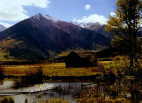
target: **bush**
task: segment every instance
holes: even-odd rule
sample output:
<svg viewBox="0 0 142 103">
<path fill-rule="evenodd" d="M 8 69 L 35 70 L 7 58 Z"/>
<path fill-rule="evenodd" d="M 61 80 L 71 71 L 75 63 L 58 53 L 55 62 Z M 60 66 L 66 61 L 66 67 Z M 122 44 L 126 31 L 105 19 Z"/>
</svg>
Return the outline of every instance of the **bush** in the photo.
<svg viewBox="0 0 142 103">
<path fill-rule="evenodd" d="M 28 84 L 32 84 L 43 83 L 43 79 L 44 75 L 41 67 L 40 67 L 38 68 L 37 68 L 35 72 L 32 72 L 32 71 L 28 73 L 26 77 L 23 81 L 24 83 Z"/>
<path fill-rule="evenodd" d="M 14 103 L 14 102 L 13 98 L 9 97 L 6 97 L 0 101 L 0 103 Z"/>
<path fill-rule="evenodd" d="M 13 88 L 17 88 L 29 86 L 36 84 L 43 83 L 44 75 L 41 67 L 37 68 L 38 69 L 34 68 L 32 68 L 37 70 L 35 70 L 27 71 L 29 72 L 25 75 L 27 76 L 21 77 L 21 80 L 15 83 L 15 87 Z"/>
<path fill-rule="evenodd" d="M 0 78 L 1 80 L 4 79 L 5 75 L 3 70 L 4 69 L 0 67 Z"/>
</svg>

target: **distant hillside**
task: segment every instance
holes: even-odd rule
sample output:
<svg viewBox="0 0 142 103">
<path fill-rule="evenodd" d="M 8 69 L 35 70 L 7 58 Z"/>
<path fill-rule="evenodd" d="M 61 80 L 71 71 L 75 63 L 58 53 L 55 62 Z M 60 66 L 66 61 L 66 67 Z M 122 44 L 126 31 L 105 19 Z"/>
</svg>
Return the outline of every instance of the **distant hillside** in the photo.
<svg viewBox="0 0 142 103">
<path fill-rule="evenodd" d="M 60 52 L 65 50 L 78 48 L 89 49 L 95 49 L 95 46 L 98 44 L 106 47 L 110 45 L 110 40 L 105 36 L 95 31 L 80 27 L 74 24 L 58 20 L 52 17 L 48 16 L 44 16 L 40 14 L 39 14 L 20 22 L 4 31 L 0 33 L 0 49 L 8 52 L 8 55 L 19 59 L 27 59 L 34 60 L 47 59 L 52 52 Z"/>
<path fill-rule="evenodd" d="M 81 24 L 82 27 L 90 30 L 97 31 L 95 32 L 100 33 L 106 37 L 111 39 L 111 34 L 105 30 L 105 25 L 102 25 L 98 23 L 89 23 L 85 24 Z"/>
<path fill-rule="evenodd" d="M 87 24 L 81 23 L 83 24 L 79 24 L 80 26 L 86 29 L 91 30 L 95 32 L 99 33 L 105 37 L 107 38 L 107 40 L 111 41 L 112 40 L 112 36 L 111 33 L 106 31 L 105 29 L 105 25 L 102 25 L 98 23 L 85 23 Z M 97 44 L 96 45 L 96 49 L 100 49 L 105 48 L 104 46 Z"/>
</svg>

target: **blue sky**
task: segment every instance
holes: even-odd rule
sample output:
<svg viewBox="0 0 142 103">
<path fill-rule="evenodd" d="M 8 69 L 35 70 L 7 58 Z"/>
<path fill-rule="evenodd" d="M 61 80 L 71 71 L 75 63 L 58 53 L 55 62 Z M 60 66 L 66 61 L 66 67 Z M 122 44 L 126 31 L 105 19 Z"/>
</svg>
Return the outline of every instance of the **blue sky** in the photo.
<svg viewBox="0 0 142 103">
<path fill-rule="evenodd" d="M 114 14 L 113 13 L 115 10 L 115 0 L 14 0 L 14 2 L 9 3 L 9 0 L 1 0 L 0 5 L 0 24 L 2 24 L 6 26 L 9 26 L 14 24 L 29 17 L 34 15 L 38 13 L 42 13 L 44 15 L 49 15 L 55 17 L 55 18 L 71 22 L 87 23 L 90 22 L 98 22 L 104 24 L 108 19 L 110 14 Z M 7 5 L 8 3 L 8 6 L 4 6 Z"/>
</svg>

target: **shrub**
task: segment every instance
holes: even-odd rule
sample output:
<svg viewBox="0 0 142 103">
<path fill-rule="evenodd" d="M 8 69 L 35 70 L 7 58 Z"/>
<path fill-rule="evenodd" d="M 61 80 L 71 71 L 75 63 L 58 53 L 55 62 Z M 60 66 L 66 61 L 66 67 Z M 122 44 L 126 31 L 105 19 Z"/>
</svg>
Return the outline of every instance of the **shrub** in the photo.
<svg viewBox="0 0 142 103">
<path fill-rule="evenodd" d="M 17 88 L 29 86 L 40 83 L 43 83 L 44 75 L 41 67 L 37 68 L 30 68 L 35 70 L 27 71 L 29 72 L 25 75 L 27 76 L 21 77 L 21 80 L 15 83 L 15 87 L 13 88 Z"/>
<path fill-rule="evenodd" d="M 0 78 L 1 80 L 4 79 L 5 76 L 3 68 L 0 67 Z"/>
<path fill-rule="evenodd" d="M 32 71 L 28 73 L 24 81 L 22 81 L 28 84 L 33 84 L 42 83 L 43 81 L 43 75 L 44 77 L 42 69 L 40 66 L 39 68 L 37 68 L 35 72 L 32 72 Z"/>
<path fill-rule="evenodd" d="M 0 101 L 0 103 L 14 103 L 14 102 L 13 98 L 9 97 L 6 97 L 4 98 Z"/>
</svg>

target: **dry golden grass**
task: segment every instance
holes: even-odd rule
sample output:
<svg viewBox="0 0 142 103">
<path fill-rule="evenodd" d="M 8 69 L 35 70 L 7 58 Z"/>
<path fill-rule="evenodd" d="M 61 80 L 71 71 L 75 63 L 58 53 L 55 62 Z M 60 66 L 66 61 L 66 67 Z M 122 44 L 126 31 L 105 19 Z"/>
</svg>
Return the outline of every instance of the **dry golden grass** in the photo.
<svg viewBox="0 0 142 103">
<path fill-rule="evenodd" d="M 96 70 L 98 70 L 98 67 L 78 68 L 67 68 L 65 67 L 65 63 L 52 63 L 50 64 L 43 64 L 27 65 L 23 65 L 7 66 L 1 66 L 1 70 L 2 68 L 4 72 L 4 74 L 8 75 L 19 76 L 24 76 L 28 73 L 30 72 L 33 73 L 37 71 L 38 69 L 42 69 L 42 70 L 44 74 L 44 75 L 49 76 L 88 76 L 93 75 L 100 74 L 100 72 Z"/>
<path fill-rule="evenodd" d="M 94 97 L 90 98 L 92 97 L 88 98 L 87 96 L 87 98 L 83 98 L 77 99 L 77 103 L 131 103 L 130 100 L 123 98 L 117 98 L 113 99 L 109 98 L 104 98 L 98 97 L 100 98 Z"/>
<path fill-rule="evenodd" d="M 106 72 L 108 71 L 112 71 L 113 73 L 117 73 L 117 71 L 123 71 L 123 69 L 128 67 L 129 63 L 129 60 L 127 56 L 117 56 L 113 58 L 112 57 L 112 61 L 100 61 L 99 63 L 103 65 Z"/>
<path fill-rule="evenodd" d="M 85 68 L 87 67 L 77 68 L 67 68 L 65 67 L 65 63 L 58 63 L 42 64 L 26 65 L 15 65 L 11 66 L 13 65 L 1 66 L 0 68 L 3 69 L 5 74 L 7 75 L 20 76 L 24 76 L 28 73 L 30 72 L 33 73 L 37 71 L 38 69 L 42 69 L 42 70 L 44 74 L 44 75 L 49 76 L 89 76 L 98 74 L 102 74 L 103 70 L 107 72 L 108 71 L 112 71 L 112 72 L 117 74 L 118 71 L 124 71 L 124 69 L 128 67 L 129 61 L 128 57 L 124 56 L 117 56 L 113 58 L 112 57 L 112 61 L 98 61 L 99 65 L 98 67 L 91 67 Z M 142 65 L 141 66 L 142 68 Z"/>
<path fill-rule="evenodd" d="M 59 98 L 51 98 L 46 101 L 42 101 L 39 103 L 69 103 L 67 100 Z"/>
<path fill-rule="evenodd" d="M 45 73 L 45 74 L 49 74 L 51 76 L 58 76 L 56 75 L 65 76 L 84 76 L 95 75 L 99 73 L 100 72 L 96 72 L 95 69 L 96 71 L 97 67 L 92 67 L 84 68 L 86 67 L 82 68 L 66 68 L 64 63 L 60 63 L 54 64 L 55 63 L 48 65 L 45 66 L 43 70 Z M 94 70 L 94 73 L 93 71 Z"/>
</svg>

